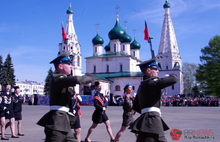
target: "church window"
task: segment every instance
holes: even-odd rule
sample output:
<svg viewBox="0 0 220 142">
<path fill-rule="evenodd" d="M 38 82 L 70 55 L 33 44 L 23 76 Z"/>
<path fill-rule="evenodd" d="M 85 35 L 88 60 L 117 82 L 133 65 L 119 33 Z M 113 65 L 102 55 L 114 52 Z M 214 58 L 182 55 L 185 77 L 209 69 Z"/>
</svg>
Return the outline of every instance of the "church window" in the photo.
<svg viewBox="0 0 220 142">
<path fill-rule="evenodd" d="M 135 56 L 135 51 L 133 51 L 133 56 Z"/>
<path fill-rule="evenodd" d="M 123 51 L 125 51 L 125 45 L 123 45 Z"/>
<path fill-rule="evenodd" d="M 121 63 L 120 66 L 120 72 L 123 72 L 123 67 Z"/>
<path fill-rule="evenodd" d="M 116 44 L 114 44 L 114 52 L 116 52 Z"/>
<path fill-rule="evenodd" d="M 95 52 L 97 52 L 97 47 L 95 47 Z"/>
<path fill-rule="evenodd" d="M 109 65 L 107 65 L 106 72 L 109 72 Z"/>
<path fill-rule="evenodd" d="M 78 55 L 77 60 L 77 66 L 80 66 L 80 57 Z"/>
<path fill-rule="evenodd" d="M 96 73 L 96 66 L 93 67 L 93 72 Z"/>
<path fill-rule="evenodd" d="M 65 51 L 65 46 L 63 48 Z"/>
<path fill-rule="evenodd" d="M 161 66 L 160 62 L 159 64 L 158 62 L 158 66 L 161 70 L 162 69 Z"/>
<path fill-rule="evenodd" d="M 115 86 L 115 91 L 120 91 L 120 86 L 118 85 Z"/>
<path fill-rule="evenodd" d="M 174 85 L 172 85 L 172 90 L 174 90 Z"/>
<path fill-rule="evenodd" d="M 166 66 L 166 69 L 168 69 L 168 66 Z"/>
<path fill-rule="evenodd" d="M 175 61 L 174 68 L 177 67 L 181 68 L 180 67 L 180 65 L 177 61 L 176 63 Z"/>
</svg>

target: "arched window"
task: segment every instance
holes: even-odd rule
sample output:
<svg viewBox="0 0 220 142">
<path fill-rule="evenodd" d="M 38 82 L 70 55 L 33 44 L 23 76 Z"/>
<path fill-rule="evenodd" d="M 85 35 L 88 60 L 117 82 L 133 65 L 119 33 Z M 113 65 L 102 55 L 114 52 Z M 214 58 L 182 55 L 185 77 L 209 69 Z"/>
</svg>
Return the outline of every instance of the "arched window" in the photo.
<svg viewBox="0 0 220 142">
<path fill-rule="evenodd" d="M 81 57 L 77 56 L 77 65 L 80 66 L 80 58 Z"/>
<path fill-rule="evenodd" d="M 109 65 L 107 65 L 106 68 L 106 72 L 109 72 Z"/>
<path fill-rule="evenodd" d="M 93 67 L 93 72 L 96 73 L 96 66 Z"/>
<path fill-rule="evenodd" d="M 123 66 L 124 65 L 120 64 L 120 72 L 123 72 Z"/>
<path fill-rule="evenodd" d="M 120 91 L 120 86 L 118 85 L 115 86 L 115 91 Z"/>
<path fill-rule="evenodd" d="M 114 52 L 116 52 L 116 44 L 114 44 Z"/>
<path fill-rule="evenodd" d="M 174 90 L 174 85 L 172 85 L 172 90 Z"/>
<path fill-rule="evenodd" d="M 180 66 L 179 62 L 175 62 L 174 67 L 174 68 L 178 67 L 176 68 L 180 68 Z"/>
</svg>

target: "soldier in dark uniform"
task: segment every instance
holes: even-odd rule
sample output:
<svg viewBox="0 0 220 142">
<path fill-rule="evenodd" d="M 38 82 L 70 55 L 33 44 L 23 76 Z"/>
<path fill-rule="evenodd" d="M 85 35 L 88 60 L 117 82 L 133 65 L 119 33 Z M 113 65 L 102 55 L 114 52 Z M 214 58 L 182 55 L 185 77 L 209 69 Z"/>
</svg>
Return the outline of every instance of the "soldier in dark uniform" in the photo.
<svg viewBox="0 0 220 142">
<path fill-rule="evenodd" d="M 74 122 L 75 116 L 71 113 L 69 111 L 69 103 L 71 99 L 73 87 L 77 84 L 84 84 L 88 83 L 92 81 L 92 78 L 87 76 L 71 76 L 72 66 L 71 61 L 69 57 L 69 52 L 64 52 L 52 61 L 49 63 L 53 63 L 55 67 L 56 71 L 53 75 L 51 79 L 50 86 L 50 111 L 43 116 L 37 123 L 39 125 L 45 127 L 44 131 L 46 135 L 46 137 L 45 142 L 77 142 L 71 129 L 71 124 L 75 123 Z"/>
<path fill-rule="evenodd" d="M 25 135 L 21 133 L 22 119 L 22 106 L 23 98 L 24 97 L 20 96 L 19 92 L 20 94 L 20 90 L 18 86 L 15 86 L 14 89 L 14 93 L 12 94 L 13 108 L 15 121 L 19 122 L 17 124 L 18 135 L 20 136 L 24 136 Z M 9 125 L 10 127 L 10 123 L 9 121 L 6 125 L 6 129 Z"/>
<path fill-rule="evenodd" d="M 9 84 L 7 84 L 5 88 L 5 92 L 3 92 L 4 99 L 4 103 L 7 110 L 6 112 L 5 110 L 5 119 L 9 119 L 11 132 L 11 138 L 18 138 L 20 137 L 16 136 L 15 131 L 15 118 L 14 116 L 13 103 L 14 105 L 12 95 L 10 91 L 11 91 L 11 85 Z"/>
<path fill-rule="evenodd" d="M 1 140 L 9 140 L 9 139 L 5 137 L 5 114 L 6 108 L 4 102 L 4 97 L 2 93 L 4 93 L 2 91 L 2 87 L 0 83 L 0 118 L 1 132 Z"/>
<path fill-rule="evenodd" d="M 119 139 L 121 136 L 129 126 L 133 123 L 134 119 L 133 116 L 135 113 L 132 108 L 133 104 L 134 98 L 131 94 L 132 90 L 132 86 L 128 83 L 129 84 L 126 84 L 124 88 L 124 92 L 123 99 L 124 99 L 123 106 L 123 119 L 121 128 L 117 134 L 116 134 L 115 138 L 115 142 L 119 141 Z"/>
<path fill-rule="evenodd" d="M 106 126 L 107 131 L 110 137 L 110 141 L 113 142 L 114 142 L 114 137 L 112 133 L 112 128 L 111 130 L 110 122 L 107 115 L 106 116 L 106 112 L 105 112 L 107 108 L 108 102 L 107 98 L 105 98 L 105 97 L 101 92 L 100 94 L 101 89 L 101 85 L 98 83 L 96 83 L 94 95 L 94 103 L 95 111 L 93 112 L 92 119 L 93 123 L 91 127 L 89 129 L 85 139 L 86 142 L 91 142 L 91 139 L 90 141 L 89 137 L 93 131 L 97 126 L 99 124 L 104 123 Z"/>
<path fill-rule="evenodd" d="M 71 124 L 71 128 L 75 133 L 75 137 L 77 138 L 78 142 L 81 142 L 81 129 L 80 118 L 82 114 L 80 108 L 80 104 L 82 101 L 82 100 L 81 96 L 75 93 L 75 91 L 73 91 L 73 93 L 70 103 L 70 112 L 72 112 L 76 117 L 75 123 L 72 126 Z"/>
<path fill-rule="evenodd" d="M 154 59 L 149 60 L 138 65 L 144 75 L 143 80 L 140 85 L 136 96 L 134 101 L 133 108 L 136 112 L 141 113 L 141 114 L 134 122 L 131 127 L 132 131 L 138 135 L 136 142 L 167 142 L 166 138 L 165 137 L 164 130 L 168 130 L 169 128 L 166 124 L 161 117 L 160 105 L 161 99 L 161 89 L 174 84 L 178 81 L 178 77 L 174 74 L 170 74 L 169 76 L 163 78 L 159 78 L 158 76 L 159 70 L 158 72 L 156 58 L 152 58 Z"/>
</svg>

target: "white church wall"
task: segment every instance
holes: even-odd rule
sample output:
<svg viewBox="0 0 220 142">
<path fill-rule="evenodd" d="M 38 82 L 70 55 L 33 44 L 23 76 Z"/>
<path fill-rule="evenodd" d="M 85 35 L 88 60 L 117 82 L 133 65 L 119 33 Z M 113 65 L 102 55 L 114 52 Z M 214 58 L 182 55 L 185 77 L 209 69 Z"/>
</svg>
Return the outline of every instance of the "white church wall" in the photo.
<svg viewBox="0 0 220 142">
<path fill-rule="evenodd" d="M 172 86 L 167 87 L 161 91 L 167 95 L 172 96 L 178 94 L 182 94 L 183 92 L 182 87 L 183 89 L 183 85 L 181 81 L 182 79 L 182 72 L 178 70 L 162 70 L 164 71 L 159 71 L 159 77 L 165 77 L 165 76 L 173 73 L 177 75 L 178 76 L 178 80 L 180 80 L 175 84 L 174 85 L 174 89 L 172 89 Z"/>
<path fill-rule="evenodd" d="M 134 95 L 136 94 L 141 81 L 142 81 L 142 77 L 125 77 L 121 78 L 114 78 L 114 82 L 111 84 L 110 88 L 110 92 L 113 93 L 113 96 L 120 96 L 124 94 L 124 89 L 123 89 L 125 85 L 129 83 L 133 86 L 134 86 L 134 89 L 132 93 L 130 94 Z M 120 90 L 116 91 L 116 85 L 119 85 L 120 86 Z"/>
</svg>

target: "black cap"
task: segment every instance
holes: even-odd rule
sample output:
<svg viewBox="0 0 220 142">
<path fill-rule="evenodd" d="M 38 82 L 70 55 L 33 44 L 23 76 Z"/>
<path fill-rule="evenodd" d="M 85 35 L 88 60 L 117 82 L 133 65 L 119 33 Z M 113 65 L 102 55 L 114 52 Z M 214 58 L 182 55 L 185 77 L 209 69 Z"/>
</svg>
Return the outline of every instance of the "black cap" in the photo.
<svg viewBox="0 0 220 142">
<path fill-rule="evenodd" d="M 14 86 L 14 90 L 19 89 L 19 86 Z"/>
<path fill-rule="evenodd" d="M 95 83 L 95 86 L 98 86 L 100 84 L 97 80 Z"/>
<path fill-rule="evenodd" d="M 71 62 L 69 55 L 71 54 L 67 51 L 65 52 L 64 52 L 57 57 L 49 63 L 52 64 L 53 63 L 55 65 L 62 63 L 72 63 L 72 60 Z"/>
<path fill-rule="evenodd" d="M 152 59 L 145 61 L 140 64 L 136 65 L 140 67 L 140 69 L 148 68 L 152 67 L 153 68 L 158 68 L 157 61 L 156 63 L 156 58 L 152 58 Z"/>
</svg>

